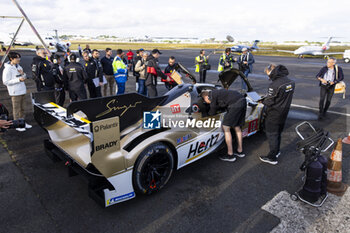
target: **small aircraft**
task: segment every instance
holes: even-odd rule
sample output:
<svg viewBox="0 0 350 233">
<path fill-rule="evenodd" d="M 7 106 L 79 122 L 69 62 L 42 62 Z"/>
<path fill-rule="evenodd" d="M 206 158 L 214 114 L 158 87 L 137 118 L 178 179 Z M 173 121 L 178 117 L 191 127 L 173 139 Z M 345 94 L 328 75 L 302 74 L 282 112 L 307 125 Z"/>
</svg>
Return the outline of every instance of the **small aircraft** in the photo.
<svg viewBox="0 0 350 233">
<path fill-rule="evenodd" d="M 279 52 L 292 53 L 299 56 L 297 57 L 299 58 L 303 58 L 305 54 L 306 55 L 318 56 L 322 56 L 326 57 L 330 55 L 343 54 L 343 52 L 332 52 L 326 53 L 327 50 L 330 49 L 330 45 L 329 45 L 333 37 L 328 37 L 328 39 L 326 43 L 325 43 L 321 46 L 317 46 L 313 45 L 309 46 L 302 46 L 295 50 L 296 51 L 282 50 L 276 50 Z"/>
<path fill-rule="evenodd" d="M 57 30 L 54 30 L 55 34 L 55 36 L 48 36 L 44 38 L 44 40 L 50 47 L 54 47 L 55 49 L 55 50 L 51 52 L 59 52 L 66 53 L 68 48 L 70 47 L 71 43 L 69 42 L 64 42 L 60 41 Z"/>
<path fill-rule="evenodd" d="M 255 40 L 252 46 L 242 45 L 234 45 L 231 49 L 232 52 L 242 52 L 243 47 L 244 48 L 247 48 L 249 52 L 250 51 L 254 51 L 259 49 L 260 48 L 256 45 L 260 42 L 259 40 Z"/>
</svg>

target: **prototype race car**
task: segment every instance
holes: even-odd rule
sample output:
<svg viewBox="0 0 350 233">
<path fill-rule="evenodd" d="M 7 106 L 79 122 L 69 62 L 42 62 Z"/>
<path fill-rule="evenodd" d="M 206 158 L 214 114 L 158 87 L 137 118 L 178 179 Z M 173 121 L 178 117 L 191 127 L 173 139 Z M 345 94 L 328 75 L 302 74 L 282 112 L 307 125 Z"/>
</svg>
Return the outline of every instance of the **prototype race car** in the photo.
<svg viewBox="0 0 350 233">
<path fill-rule="evenodd" d="M 78 101 L 70 103 L 66 109 L 54 103 L 54 96 L 52 92 L 33 93 L 34 117 L 40 126 L 48 132 L 49 138 L 43 142 L 48 155 L 54 159 L 58 158 L 66 162 L 70 175 L 83 174 L 88 178 L 88 184 L 89 196 L 105 207 L 134 198 L 136 193 L 151 194 L 163 188 L 167 183 L 174 171 L 208 155 L 218 148 L 225 139 L 219 122 L 223 117 L 224 111 L 219 112 L 214 116 L 207 116 L 207 108 L 199 96 L 202 91 L 222 88 L 221 86 L 210 84 L 183 84 L 178 85 L 161 97 L 150 98 L 134 93 Z M 220 79 L 226 89 L 240 75 L 249 87 L 246 96 L 247 102 L 246 123 L 243 129 L 243 136 L 249 136 L 260 130 L 262 120 L 263 104 L 256 102 L 260 97 L 251 87 L 248 80 L 237 69 L 227 70 L 220 74 Z"/>
</svg>

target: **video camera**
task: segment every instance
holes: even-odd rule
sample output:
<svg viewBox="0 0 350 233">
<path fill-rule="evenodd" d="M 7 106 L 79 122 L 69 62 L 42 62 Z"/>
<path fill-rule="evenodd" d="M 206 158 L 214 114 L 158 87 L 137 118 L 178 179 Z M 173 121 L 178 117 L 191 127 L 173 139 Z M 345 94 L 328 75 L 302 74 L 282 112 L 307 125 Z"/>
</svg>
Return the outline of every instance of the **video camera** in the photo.
<svg viewBox="0 0 350 233">
<path fill-rule="evenodd" d="M 8 129 L 24 128 L 25 128 L 25 120 L 23 119 L 19 119 L 17 120 L 12 120 L 12 125 L 10 125 Z M 8 111 L 4 105 L 2 104 L 0 104 L 0 120 L 4 120 L 9 121 L 8 115 Z M 5 132 L 8 130 L 0 127 L 0 132 Z"/>
</svg>

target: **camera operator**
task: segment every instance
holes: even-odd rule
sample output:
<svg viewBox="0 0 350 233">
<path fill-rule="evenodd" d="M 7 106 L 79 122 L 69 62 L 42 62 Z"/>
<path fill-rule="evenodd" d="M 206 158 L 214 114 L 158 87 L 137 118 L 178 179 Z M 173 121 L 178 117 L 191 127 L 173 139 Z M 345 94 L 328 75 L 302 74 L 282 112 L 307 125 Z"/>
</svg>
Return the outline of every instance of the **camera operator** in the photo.
<svg viewBox="0 0 350 233">
<path fill-rule="evenodd" d="M 252 72 L 253 67 L 253 63 L 255 63 L 255 61 L 253 56 L 250 52 L 249 53 L 247 48 L 244 48 L 243 47 L 241 56 L 238 58 L 239 70 L 243 72 L 246 77 L 247 78 L 248 78 L 248 74 Z M 242 80 L 242 90 L 247 90 L 247 87 L 243 79 Z"/>
<path fill-rule="evenodd" d="M 32 70 L 33 78 L 36 83 L 37 87 L 37 91 L 54 90 L 55 88 L 55 81 L 54 76 L 53 76 L 50 62 L 46 59 L 47 52 L 45 51 L 46 50 L 41 48 L 37 50 L 37 56 L 33 58 L 32 66 L 31 64 Z"/>
<path fill-rule="evenodd" d="M 12 104 L 13 110 L 13 116 L 14 120 L 23 119 L 25 115 L 24 110 L 24 103 L 26 91 L 26 86 L 24 82 L 26 79 L 26 75 L 23 71 L 22 67 L 19 65 L 21 57 L 19 53 L 14 52 L 10 52 L 8 55 L 10 62 L 4 64 L 5 66 L 3 73 L 3 83 L 7 86 L 8 92 L 11 97 Z M 16 130 L 22 132 L 26 130 L 26 128 L 32 128 L 32 126 L 26 123 L 24 128 L 16 128 Z"/>
<path fill-rule="evenodd" d="M 326 116 L 326 113 L 331 103 L 331 100 L 333 96 L 335 88 L 335 84 L 343 80 L 344 78 L 342 68 L 337 65 L 336 64 L 336 59 L 332 57 L 327 60 L 327 65 L 321 68 L 321 69 L 316 76 L 319 81 L 320 89 L 319 113 L 319 115 L 318 119 L 321 120 Z"/>
<path fill-rule="evenodd" d="M 233 64 L 238 60 L 232 56 L 234 55 L 231 52 L 231 48 L 226 48 L 225 51 L 225 53 L 220 56 L 220 58 L 218 66 L 218 71 L 220 72 L 226 69 L 233 68 Z"/>
</svg>

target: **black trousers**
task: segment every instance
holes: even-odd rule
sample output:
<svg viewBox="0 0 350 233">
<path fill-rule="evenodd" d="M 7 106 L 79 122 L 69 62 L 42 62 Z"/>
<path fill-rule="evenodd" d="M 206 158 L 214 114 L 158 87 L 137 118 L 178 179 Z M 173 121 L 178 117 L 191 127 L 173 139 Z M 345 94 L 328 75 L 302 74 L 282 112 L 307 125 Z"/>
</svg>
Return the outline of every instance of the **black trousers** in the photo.
<svg viewBox="0 0 350 233">
<path fill-rule="evenodd" d="M 200 69 L 199 73 L 200 79 L 200 83 L 205 83 L 206 81 L 206 73 L 207 71 L 203 69 Z"/>
<path fill-rule="evenodd" d="M 285 122 L 281 123 L 276 123 L 276 121 L 268 119 L 268 116 L 265 121 L 265 123 L 266 135 L 268 140 L 270 151 L 268 155 L 271 159 L 276 159 L 276 156 L 280 150 L 281 139 L 281 135 L 284 128 Z"/>
<path fill-rule="evenodd" d="M 69 90 L 69 95 L 71 100 L 74 101 L 87 99 L 87 94 L 85 88 L 81 88 L 79 91 L 79 89 L 75 90 Z"/>
<path fill-rule="evenodd" d="M 154 97 L 158 96 L 156 85 L 150 84 L 152 85 L 148 85 L 146 86 L 147 88 L 148 97 Z"/>
<path fill-rule="evenodd" d="M 335 85 L 330 86 L 322 85 L 320 87 L 320 95 L 319 110 L 320 114 L 325 114 L 327 111 L 331 103 L 332 98 L 334 93 L 335 87 Z"/>
<path fill-rule="evenodd" d="M 90 78 L 87 82 L 87 84 L 89 92 L 89 97 L 92 98 L 100 97 L 102 96 L 101 91 L 101 86 L 96 87 L 94 83 Z"/>
<path fill-rule="evenodd" d="M 56 102 L 59 106 L 63 106 L 65 101 L 65 89 L 64 91 L 63 87 L 59 87 L 61 88 L 56 88 L 55 93 L 55 98 Z"/>
</svg>

